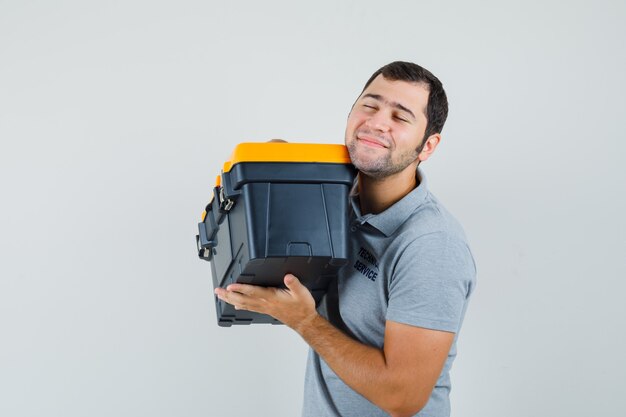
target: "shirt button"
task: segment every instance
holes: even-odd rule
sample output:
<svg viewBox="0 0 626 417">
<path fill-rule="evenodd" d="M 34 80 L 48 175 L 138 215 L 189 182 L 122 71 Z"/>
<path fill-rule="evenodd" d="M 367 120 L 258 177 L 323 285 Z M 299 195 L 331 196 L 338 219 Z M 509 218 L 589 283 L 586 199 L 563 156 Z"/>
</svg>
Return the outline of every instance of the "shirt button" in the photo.
<svg viewBox="0 0 626 417">
<path fill-rule="evenodd" d="M 357 231 L 356 230 L 356 227 L 353 226 L 349 229 L 353 232 Z"/>
</svg>

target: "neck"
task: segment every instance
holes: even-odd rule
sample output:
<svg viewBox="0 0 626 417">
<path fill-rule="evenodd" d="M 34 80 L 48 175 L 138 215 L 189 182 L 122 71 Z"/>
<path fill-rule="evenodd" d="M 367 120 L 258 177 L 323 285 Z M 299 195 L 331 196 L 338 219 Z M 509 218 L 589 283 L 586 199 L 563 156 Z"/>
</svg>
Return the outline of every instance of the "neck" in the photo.
<svg viewBox="0 0 626 417">
<path fill-rule="evenodd" d="M 360 172 L 358 185 L 359 189 L 359 200 L 362 215 L 371 213 L 376 214 L 380 213 L 390 207 L 405 196 L 414 189 L 417 185 L 415 165 L 411 164 L 408 168 L 396 174 L 380 179 L 370 177 Z"/>
</svg>

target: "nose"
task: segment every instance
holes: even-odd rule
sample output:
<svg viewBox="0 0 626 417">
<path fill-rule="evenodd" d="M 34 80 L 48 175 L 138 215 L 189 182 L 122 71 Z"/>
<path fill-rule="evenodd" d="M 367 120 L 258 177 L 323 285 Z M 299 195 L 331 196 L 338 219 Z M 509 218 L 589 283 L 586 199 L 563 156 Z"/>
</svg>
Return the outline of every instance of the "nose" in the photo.
<svg viewBox="0 0 626 417">
<path fill-rule="evenodd" d="M 366 121 L 366 126 L 371 129 L 376 130 L 382 132 L 388 132 L 390 128 L 389 125 L 389 121 L 386 115 L 382 111 L 378 111 L 370 116 Z"/>
</svg>

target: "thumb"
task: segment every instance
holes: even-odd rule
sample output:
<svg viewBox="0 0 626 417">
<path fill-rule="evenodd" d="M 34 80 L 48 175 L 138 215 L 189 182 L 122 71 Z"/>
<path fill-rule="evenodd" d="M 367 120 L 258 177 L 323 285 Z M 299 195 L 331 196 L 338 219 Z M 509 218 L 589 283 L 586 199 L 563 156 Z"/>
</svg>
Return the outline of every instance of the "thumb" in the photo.
<svg viewBox="0 0 626 417">
<path fill-rule="evenodd" d="M 297 277 L 292 274 L 286 274 L 284 278 L 284 282 L 287 288 L 297 294 L 299 294 L 304 290 L 307 288 L 303 286 Z"/>
</svg>

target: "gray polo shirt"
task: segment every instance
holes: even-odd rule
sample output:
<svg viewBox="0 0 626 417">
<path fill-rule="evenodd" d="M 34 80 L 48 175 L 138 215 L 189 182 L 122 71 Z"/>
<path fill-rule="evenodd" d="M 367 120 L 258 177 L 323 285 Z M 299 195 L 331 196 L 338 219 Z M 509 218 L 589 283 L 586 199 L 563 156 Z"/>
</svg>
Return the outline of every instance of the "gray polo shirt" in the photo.
<svg viewBox="0 0 626 417">
<path fill-rule="evenodd" d="M 320 308 L 320 313 L 352 337 L 367 345 L 383 348 L 386 319 L 419 327 L 451 332 L 458 335 L 472 290 L 475 284 L 475 265 L 461 226 L 428 190 L 423 172 L 418 168 L 417 176 L 419 185 L 402 199 L 382 213 L 361 215 L 357 195 L 351 195 L 349 264 L 340 271 L 336 286 L 330 290 Z M 303 417 L 359 417 L 388 416 L 385 412 L 346 385 L 311 348 L 309 352 L 305 381 Z M 449 417 L 450 368 L 456 355 L 456 336 L 442 372 L 427 404 L 417 416 Z"/>
</svg>

